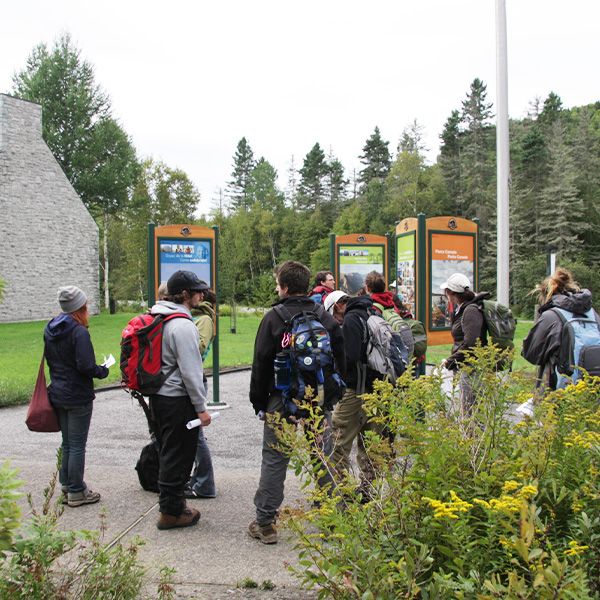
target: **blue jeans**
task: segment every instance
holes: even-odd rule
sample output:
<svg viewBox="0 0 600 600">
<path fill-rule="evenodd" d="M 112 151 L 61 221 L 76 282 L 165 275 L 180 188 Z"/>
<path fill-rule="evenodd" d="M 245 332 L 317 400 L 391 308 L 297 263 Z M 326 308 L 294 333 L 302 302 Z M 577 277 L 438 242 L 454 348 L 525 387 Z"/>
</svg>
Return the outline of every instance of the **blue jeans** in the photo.
<svg viewBox="0 0 600 600">
<path fill-rule="evenodd" d="M 203 431 L 203 427 L 199 425 L 198 442 L 195 456 L 194 469 L 187 485 L 199 496 L 208 497 L 215 497 L 216 495 L 213 466 L 210 451 L 205 437 Z"/>
<path fill-rule="evenodd" d="M 59 479 L 62 489 L 70 493 L 82 492 L 86 487 L 84 480 L 85 458 L 87 440 L 94 403 L 90 402 L 86 404 L 71 406 L 55 406 L 59 421 L 62 435 L 62 461 L 59 473 Z"/>
</svg>

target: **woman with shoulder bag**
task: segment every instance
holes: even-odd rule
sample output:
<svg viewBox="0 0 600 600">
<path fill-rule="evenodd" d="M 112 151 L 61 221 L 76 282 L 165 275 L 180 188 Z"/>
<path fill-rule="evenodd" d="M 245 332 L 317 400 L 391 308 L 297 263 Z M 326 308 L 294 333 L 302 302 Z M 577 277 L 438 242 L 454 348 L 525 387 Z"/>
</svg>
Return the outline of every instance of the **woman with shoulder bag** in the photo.
<svg viewBox="0 0 600 600">
<path fill-rule="evenodd" d="M 62 460 L 59 472 L 59 478 L 63 494 L 63 502 L 72 508 L 100 501 L 100 494 L 89 489 L 84 481 L 86 444 L 92 415 L 94 395 L 93 378 L 106 378 L 109 372 L 107 367 L 96 364 L 94 351 L 88 330 L 89 320 L 86 294 L 76 286 L 66 286 L 59 289 L 58 300 L 63 312 L 49 322 L 44 331 L 44 351 L 50 374 L 51 383 L 47 389 L 50 402 L 56 410 L 62 435 Z"/>
</svg>

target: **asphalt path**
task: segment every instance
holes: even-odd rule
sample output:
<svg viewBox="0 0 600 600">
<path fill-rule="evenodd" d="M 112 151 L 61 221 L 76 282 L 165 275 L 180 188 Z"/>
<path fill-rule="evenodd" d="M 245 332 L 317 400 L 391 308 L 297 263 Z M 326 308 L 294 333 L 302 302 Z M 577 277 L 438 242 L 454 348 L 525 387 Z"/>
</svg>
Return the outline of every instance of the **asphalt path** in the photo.
<svg viewBox="0 0 600 600">
<path fill-rule="evenodd" d="M 101 508 L 106 512 L 105 542 L 125 542 L 133 536 L 140 536 L 145 542 L 140 551 L 141 560 L 148 568 L 149 592 L 157 580 L 160 567 L 166 565 L 176 568 L 175 580 L 178 597 L 207 599 L 236 598 L 304 599 L 316 596 L 299 589 L 298 582 L 286 568 L 285 563 L 296 564 L 297 558 L 290 533 L 281 532 L 279 544 L 266 546 L 248 536 L 246 527 L 254 517 L 253 496 L 257 486 L 260 468 L 262 428 L 248 401 L 249 371 L 244 371 L 220 376 L 221 400 L 227 403 L 228 409 L 217 408 L 220 414 L 205 431 L 212 454 L 217 485 L 217 498 L 209 500 L 189 500 L 190 504 L 201 511 L 202 516 L 198 526 L 180 530 L 160 531 L 155 527 L 158 515 L 156 494 L 141 490 L 134 467 L 141 449 L 148 441 L 147 425 L 141 408 L 122 390 L 111 390 L 98 393 L 95 402 L 86 455 L 86 481 L 90 488 L 103 494 L 99 504 L 66 509 L 60 519 L 60 526 L 65 529 L 99 529 Z M 28 431 L 24 423 L 26 406 L 0 409 L 0 457 L 18 469 L 25 493 L 30 491 L 39 507 L 43 489 L 51 478 L 61 434 L 42 434 Z M 288 471 L 285 505 L 304 503 L 298 480 Z M 269 581 L 275 583 L 275 590 L 262 592 L 238 587 L 246 579 L 259 583 Z M 21 499 L 24 511 L 28 510 L 26 501 Z"/>
</svg>

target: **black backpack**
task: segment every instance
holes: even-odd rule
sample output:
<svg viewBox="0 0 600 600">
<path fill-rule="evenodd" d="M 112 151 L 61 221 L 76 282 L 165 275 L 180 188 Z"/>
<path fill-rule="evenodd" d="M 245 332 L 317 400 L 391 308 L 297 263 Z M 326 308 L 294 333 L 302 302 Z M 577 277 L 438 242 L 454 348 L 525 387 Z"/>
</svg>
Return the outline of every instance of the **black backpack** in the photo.
<svg viewBox="0 0 600 600">
<path fill-rule="evenodd" d="M 155 422 L 152 417 L 149 406 L 143 396 L 138 392 L 132 391 L 131 395 L 137 399 L 147 419 L 151 442 L 142 448 L 140 456 L 135 467 L 141 487 L 145 490 L 158 493 L 159 489 L 158 483 L 159 463 L 160 442 L 156 434 Z"/>
</svg>

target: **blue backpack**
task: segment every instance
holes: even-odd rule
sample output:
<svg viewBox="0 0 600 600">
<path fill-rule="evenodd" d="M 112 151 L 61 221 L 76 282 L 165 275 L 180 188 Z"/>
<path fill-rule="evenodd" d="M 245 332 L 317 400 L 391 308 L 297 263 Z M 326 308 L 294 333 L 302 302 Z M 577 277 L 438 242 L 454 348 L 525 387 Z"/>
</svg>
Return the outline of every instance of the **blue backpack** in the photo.
<svg viewBox="0 0 600 600">
<path fill-rule="evenodd" d="M 274 360 L 275 388 L 281 392 L 285 413 L 289 415 L 301 416 L 298 404 L 307 400 L 305 396 L 307 386 L 311 386 L 313 393 L 310 400 L 327 409 L 332 409 L 334 403 L 342 396 L 345 385 L 335 368 L 329 333 L 319 318 L 326 312 L 322 305 L 316 303 L 313 311 L 304 311 L 292 316 L 284 305 L 279 304 L 274 307 L 275 311 L 285 323 L 285 330 L 282 340 L 282 348 Z"/>
<path fill-rule="evenodd" d="M 570 383 L 575 383 L 582 378 L 582 369 L 594 376 L 600 376 L 600 324 L 593 309 L 584 314 L 576 314 L 560 308 L 551 309 L 559 316 L 563 325 L 562 338 L 556 370 L 557 378 L 557 388 L 564 388 Z"/>
</svg>

